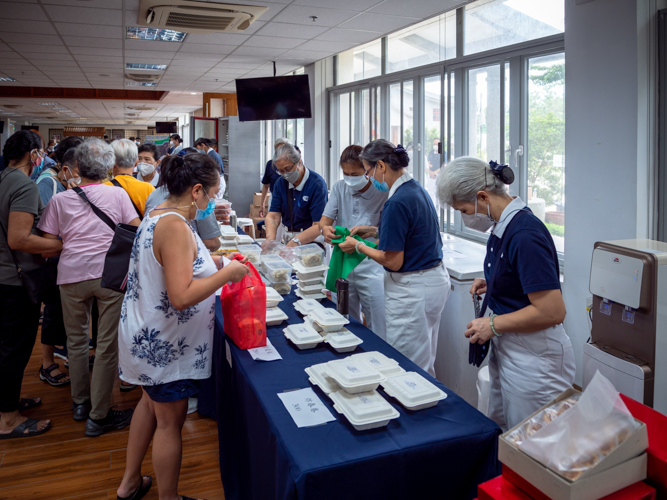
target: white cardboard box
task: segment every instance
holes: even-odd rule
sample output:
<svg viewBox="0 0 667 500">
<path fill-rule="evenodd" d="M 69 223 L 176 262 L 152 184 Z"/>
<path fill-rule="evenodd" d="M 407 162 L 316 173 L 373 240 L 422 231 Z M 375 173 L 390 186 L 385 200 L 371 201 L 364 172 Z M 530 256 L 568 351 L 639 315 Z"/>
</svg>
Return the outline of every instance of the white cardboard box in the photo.
<svg viewBox="0 0 667 500">
<path fill-rule="evenodd" d="M 507 440 L 507 436 L 521 424 L 516 426 L 499 437 L 499 461 L 514 471 L 553 500 L 596 500 L 637 482 L 647 478 L 647 457 L 645 451 L 648 446 L 647 428 L 644 423 L 638 421 L 641 425 L 637 430 L 612 452 L 595 466 L 584 473 L 575 482 L 564 478 L 531 457 Z M 527 420 L 543 409 L 578 392 L 574 389 L 569 389 L 526 419 Z"/>
</svg>

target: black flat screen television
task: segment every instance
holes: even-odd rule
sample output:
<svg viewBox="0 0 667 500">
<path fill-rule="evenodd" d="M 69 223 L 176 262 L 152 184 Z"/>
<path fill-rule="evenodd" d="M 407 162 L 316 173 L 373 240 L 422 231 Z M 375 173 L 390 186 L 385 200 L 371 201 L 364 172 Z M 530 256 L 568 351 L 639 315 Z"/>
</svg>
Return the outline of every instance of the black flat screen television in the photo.
<svg viewBox="0 0 667 500">
<path fill-rule="evenodd" d="M 239 119 L 241 122 L 246 121 L 293 119 L 304 118 L 311 118 L 311 102 L 308 75 L 295 75 L 291 76 L 244 79 L 236 80 L 237 99 Z"/>
<path fill-rule="evenodd" d="M 4 121 L 0 121 L 0 133 L 3 133 L 4 131 Z"/>
<path fill-rule="evenodd" d="M 156 134 L 175 134 L 178 132 L 177 127 L 177 122 L 156 122 L 155 126 L 156 130 Z"/>
<path fill-rule="evenodd" d="M 21 130 L 39 130 L 39 126 L 35 125 L 21 125 Z"/>
</svg>

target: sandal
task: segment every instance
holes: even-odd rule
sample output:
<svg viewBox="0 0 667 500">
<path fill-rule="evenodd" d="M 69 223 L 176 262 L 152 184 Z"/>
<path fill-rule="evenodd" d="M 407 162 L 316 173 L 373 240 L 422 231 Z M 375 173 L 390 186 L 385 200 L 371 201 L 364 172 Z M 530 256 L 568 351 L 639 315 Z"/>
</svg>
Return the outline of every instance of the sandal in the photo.
<svg viewBox="0 0 667 500">
<path fill-rule="evenodd" d="M 37 436 L 46 432 L 52 427 L 50 422 L 44 429 L 40 430 L 37 429 L 37 425 L 39 422 L 39 420 L 31 418 L 28 419 L 14 428 L 10 433 L 4 434 L 0 434 L 0 440 Z M 26 433 L 26 429 L 28 432 Z"/>
<path fill-rule="evenodd" d="M 41 398 L 21 398 L 19 402 L 19 413 L 26 411 L 36 407 L 42 404 Z"/>
<path fill-rule="evenodd" d="M 120 387 L 120 391 L 123 392 L 128 392 L 133 390 L 138 386 L 135 384 L 128 384 L 121 382 Z"/>
<path fill-rule="evenodd" d="M 133 494 L 127 497 L 123 497 L 117 496 L 117 500 L 139 500 L 145 496 L 150 489 L 152 485 L 152 476 L 146 475 L 147 476 L 142 476 L 140 485 L 137 488 Z M 144 478 L 148 478 L 148 483 L 144 487 Z"/>
<path fill-rule="evenodd" d="M 61 380 L 69 375 L 62 372 L 54 376 L 51 372 L 59 368 L 59 364 L 55 363 L 47 368 L 39 368 L 39 376 L 40 380 L 48 382 L 51 386 L 58 387 L 67 385 L 72 382 L 69 380 Z"/>
</svg>

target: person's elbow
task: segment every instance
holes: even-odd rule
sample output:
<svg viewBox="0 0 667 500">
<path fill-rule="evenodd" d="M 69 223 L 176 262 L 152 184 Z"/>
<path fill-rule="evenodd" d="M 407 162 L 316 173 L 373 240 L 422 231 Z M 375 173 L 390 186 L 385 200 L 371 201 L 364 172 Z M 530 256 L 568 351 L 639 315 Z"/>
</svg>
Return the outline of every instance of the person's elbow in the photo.
<svg viewBox="0 0 667 500">
<path fill-rule="evenodd" d="M 403 252 L 399 252 L 393 255 L 387 257 L 385 264 L 385 267 L 389 269 L 393 272 L 399 271 L 403 265 L 404 258 L 403 257 Z"/>
<path fill-rule="evenodd" d="M 565 319 L 566 315 L 566 308 L 563 301 L 561 300 L 553 307 L 549 317 L 551 321 L 549 322 L 554 326 L 563 323 Z"/>
<path fill-rule="evenodd" d="M 192 305 L 192 304 L 187 303 L 184 299 L 185 298 L 180 297 L 177 295 L 172 298 L 170 294 L 169 298 L 172 305 L 177 311 L 182 311 L 186 309 Z"/>
<path fill-rule="evenodd" d="M 28 236 L 22 236 L 14 235 L 10 233 L 8 236 L 7 240 L 9 248 L 14 251 L 23 251 L 26 249 L 27 245 Z"/>
<path fill-rule="evenodd" d="M 214 238 L 203 240 L 203 242 L 207 249 L 211 251 L 216 251 L 220 246 L 220 241 L 218 237 Z"/>
</svg>

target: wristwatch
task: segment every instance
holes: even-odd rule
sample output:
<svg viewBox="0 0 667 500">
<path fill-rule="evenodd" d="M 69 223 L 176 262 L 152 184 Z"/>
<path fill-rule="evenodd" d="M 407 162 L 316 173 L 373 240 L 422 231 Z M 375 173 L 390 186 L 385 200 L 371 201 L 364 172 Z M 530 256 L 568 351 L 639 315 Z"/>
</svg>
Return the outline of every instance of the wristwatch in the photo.
<svg viewBox="0 0 667 500">
<path fill-rule="evenodd" d="M 303 245 L 302 244 L 300 240 L 296 237 L 293 237 L 291 241 L 295 243 L 299 246 Z"/>
</svg>

